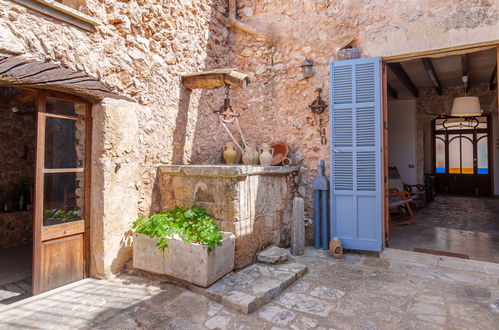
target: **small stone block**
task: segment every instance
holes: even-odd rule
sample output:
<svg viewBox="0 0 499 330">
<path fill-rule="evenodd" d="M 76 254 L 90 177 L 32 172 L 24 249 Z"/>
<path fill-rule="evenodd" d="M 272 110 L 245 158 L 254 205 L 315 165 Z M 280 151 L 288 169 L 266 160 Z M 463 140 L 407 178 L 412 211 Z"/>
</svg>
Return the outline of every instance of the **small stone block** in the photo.
<svg viewBox="0 0 499 330">
<path fill-rule="evenodd" d="M 258 262 L 268 263 L 272 263 L 273 264 L 279 262 L 283 262 L 289 259 L 290 255 L 290 254 L 289 250 L 283 248 L 275 247 L 277 246 L 273 246 L 269 248 L 259 253 L 258 252 L 257 258 Z"/>
</svg>

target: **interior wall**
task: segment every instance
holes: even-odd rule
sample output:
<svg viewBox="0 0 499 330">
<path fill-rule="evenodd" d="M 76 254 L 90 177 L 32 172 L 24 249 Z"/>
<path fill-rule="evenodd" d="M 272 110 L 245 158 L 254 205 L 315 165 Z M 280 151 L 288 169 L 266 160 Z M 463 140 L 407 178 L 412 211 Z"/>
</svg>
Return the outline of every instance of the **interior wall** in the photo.
<svg viewBox="0 0 499 330">
<path fill-rule="evenodd" d="M 30 195 L 34 181 L 34 175 L 36 139 L 36 124 L 35 117 L 31 115 L 22 115 L 13 113 L 10 108 L 0 106 L 0 228 L 0 248 L 14 247 L 32 242 L 32 210 L 19 209 L 19 200 L 21 195 L 26 199 L 26 194 Z M 18 112 L 34 111 L 34 102 L 18 106 Z M 1 103 L 6 104 L 9 98 L 1 90 L 4 97 L 0 97 Z"/>
<path fill-rule="evenodd" d="M 389 167 L 396 166 L 403 182 L 407 184 L 417 184 L 417 171 L 416 134 L 417 130 L 416 119 L 416 100 L 401 100 L 399 101 L 392 101 L 388 102 L 388 147 Z"/>
<path fill-rule="evenodd" d="M 492 133 L 493 137 L 492 142 L 493 164 L 493 187 L 494 195 L 499 196 L 499 123 L 497 111 L 492 114 Z"/>
</svg>

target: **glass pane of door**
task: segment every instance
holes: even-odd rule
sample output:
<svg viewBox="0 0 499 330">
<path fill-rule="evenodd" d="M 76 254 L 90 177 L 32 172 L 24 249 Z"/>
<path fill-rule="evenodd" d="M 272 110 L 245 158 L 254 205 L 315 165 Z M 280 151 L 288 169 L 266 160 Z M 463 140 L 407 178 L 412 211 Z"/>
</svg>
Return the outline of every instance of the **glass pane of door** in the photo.
<svg viewBox="0 0 499 330">
<path fill-rule="evenodd" d="M 474 163 L 473 158 L 474 160 L 473 147 L 473 134 L 463 134 L 461 137 L 461 174 L 474 174 Z"/>
<path fill-rule="evenodd" d="M 480 174 L 489 174 L 488 165 L 488 141 L 487 134 L 477 134 L 477 140 L 478 138 L 477 147 L 477 173 Z"/>
<path fill-rule="evenodd" d="M 455 136 L 455 137 L 450 138 L 449 145 L 449 173 L 452 174 L 460 174 L 461 172 L 461 166 L 460 161 L 461 163 L 460 154 L 460 140 L 459 136 Z"/>
<path fill-rule="evenodd" d="M 44 206 L 43 225 L 46 226 L 61 224 L 83 219 L 84 197 L 84 177 L 83 172 L 73 172 L 71 173 L 48 173 L 44 175 Z"/>
<path fill-rule="evenodd" d="M 443 139 L 439 137 L 436 137 L 435 143 L 436 161 L 436 173 L 446 173 L 445 156 L 445 143 Z"/>
<path fill-rule="evenodd" d="M 45 161 L 44 163 L 45 169 L 55 169 L 82 168 L 84 161 L 85 122 L 83 117 L 73 120 L 64 118 L 46 117 L 45 144 Z"/>
</svg>

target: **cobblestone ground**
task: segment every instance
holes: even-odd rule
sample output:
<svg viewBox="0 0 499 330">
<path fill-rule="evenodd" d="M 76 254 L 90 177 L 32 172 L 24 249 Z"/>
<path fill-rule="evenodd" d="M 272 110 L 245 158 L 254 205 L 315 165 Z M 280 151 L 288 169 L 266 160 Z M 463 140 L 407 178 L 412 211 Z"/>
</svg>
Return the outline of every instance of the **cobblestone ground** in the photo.
<svg viewBox="0 0 499 330">
<path fill-rule="evenodd" d="M 249 315 L 244 315 L 229 309 L 202 296 L 173 285 L 127 276 L 111 281 L 88 280 L 83 284 L 55 292 L 38 300 L 31 300 L 12 309 L 0 313 L 0 328 L 45 328 L 62 329 L 67 328 L 148 329 L 344 329 L 497 329 L 499 322 L 499 276 L 414 264 L 389 261 L 370 256 L 350 254 L 340 261 L 329 258 L 325 252 L 307 249 L 306 254 L 296 259 L 309 267 L 309 272 L 277 298 L 259 310 Z"/>
</svg>

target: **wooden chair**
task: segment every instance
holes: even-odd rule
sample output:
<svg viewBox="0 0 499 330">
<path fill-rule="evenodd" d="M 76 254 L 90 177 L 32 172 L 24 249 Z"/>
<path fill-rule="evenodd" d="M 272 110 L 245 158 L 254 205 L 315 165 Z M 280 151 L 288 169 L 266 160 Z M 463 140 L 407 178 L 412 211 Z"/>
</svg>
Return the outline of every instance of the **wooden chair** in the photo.
<svg viewBox="0 0 499 330">
<path fill-rule="evenodd" d="M 396 189 L 389 189 L 389 210 L 396 209 L 402 210 L 402 213 L 406 213 L 410 218 L 405 220 L 399 221 L 393 221 L 391 213 L 390 211 L 390 224 L 395 225 L 406 225 L 414 223 L 417 220 L 411 206 L 412 199 L 409 193 L 405 191 L 399 191 Z"/>
<path fill-rule="evenodd" d="M 389 210 L 399 210 L 401 214 L 409 217 L 408 219 L 400 221 L 392 221 L 392 215 L 390 211 L 390 224 L 395 225 L 406 225 L 414 223 L 417 220 L 412 208 L 411 204 L 413 200 L 410 193 L 404 190 L 404 187 L 397 169 L 394 167 L 389 168 Z"/>
</svg>

